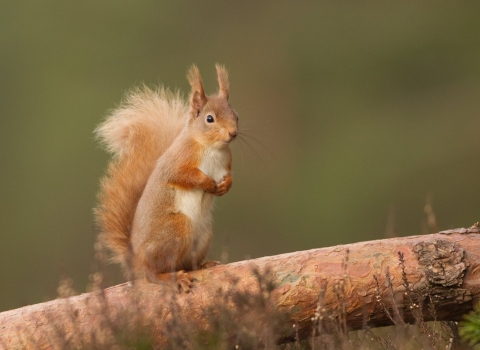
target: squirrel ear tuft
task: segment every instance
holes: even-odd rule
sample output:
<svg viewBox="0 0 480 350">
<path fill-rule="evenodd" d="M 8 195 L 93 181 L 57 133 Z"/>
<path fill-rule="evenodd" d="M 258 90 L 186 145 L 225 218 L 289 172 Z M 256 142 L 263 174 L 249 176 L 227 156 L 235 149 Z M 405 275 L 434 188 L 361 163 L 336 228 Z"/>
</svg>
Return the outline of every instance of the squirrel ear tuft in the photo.
<svg viewBox="0 0 480 350">
<path fill-rule="evenodd" d="M 199 116 L 198 115 L 205 105 L 207 101 L 206 95 L 205 94 L 201 76 L 198 68 L 195 64 L 192 65 L 187 74 L 187 77 L 192 89 L 190 95 L 190 102 L 193 112 L 195 112 L 195 116 Z"/>
<path fill-rule="evenodd" d="M 219 95 L 224 98 L 228 100 L 229 96 L 229 88 L 228 73 L 226 69 L 223 65 L 217 64 L 214 66 L 216 67 L 218 83 L 219 85 Z"/>
</svg>

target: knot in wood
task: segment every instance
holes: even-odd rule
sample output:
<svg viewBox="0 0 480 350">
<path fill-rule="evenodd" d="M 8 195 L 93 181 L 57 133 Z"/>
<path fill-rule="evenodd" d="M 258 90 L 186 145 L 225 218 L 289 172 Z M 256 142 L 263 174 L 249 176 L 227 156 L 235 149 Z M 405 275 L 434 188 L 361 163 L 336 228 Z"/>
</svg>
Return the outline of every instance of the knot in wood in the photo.
<svg viewBox="0 0 480 350">
<path fill-rule="evenodd" d="M 446 287 L 451 286 L 456 286 L 458 287 L 462 285 L 467 264 L 464 260 L 465 252 L 458 244 L 443 240 L 436 239 L 419 243 L 414 246 L 414 251 L 417 257 L 419 263 L 424 269 L 425 276 L 430 285 L 434 285 Z"/>
</svg>

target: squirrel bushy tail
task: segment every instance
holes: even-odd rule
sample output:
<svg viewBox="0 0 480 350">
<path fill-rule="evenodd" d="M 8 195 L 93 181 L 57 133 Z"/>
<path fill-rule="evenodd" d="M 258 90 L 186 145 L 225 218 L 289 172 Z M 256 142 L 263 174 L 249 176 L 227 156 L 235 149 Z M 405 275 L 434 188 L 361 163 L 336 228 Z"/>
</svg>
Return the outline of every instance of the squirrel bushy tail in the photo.
<svg viewBox="0 0 480 350">
<path fill-rule="evenodd" d="M 98 198 L 99 203 L 95 211 L 96 220 L 100 229 L 99 242 L 113 253 L 112 260 L 122 264 L 126 269 L 129 265 L 131 251 L 130 244 L 130 232 L 136 207 L 144 189 L 148 179 L 154 168 L 157 160 L 172 143 L 185 125 L 189 109 L 188 105 L 181 97 L 179 93 L 174 93 L 163 88 L 152 90 L 143 86 L 128 93 L 121 105 L 113 111 L 95 131 L 96 135 L 107 151 L 113 154 L 113 158 L 108 167 L 107 174 L 101 181 L 101 187 Z"/>
</svg>

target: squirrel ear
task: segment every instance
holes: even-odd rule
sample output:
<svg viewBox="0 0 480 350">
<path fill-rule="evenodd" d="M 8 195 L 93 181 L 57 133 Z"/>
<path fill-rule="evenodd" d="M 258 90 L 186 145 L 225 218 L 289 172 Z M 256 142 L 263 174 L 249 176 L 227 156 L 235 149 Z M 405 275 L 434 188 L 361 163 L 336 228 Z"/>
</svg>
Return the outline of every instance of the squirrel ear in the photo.
<svg viewBox="0 0 480 350">
<path fill-rule="evenodd" d="M 187 74 L 187 77 L 192 89 L 190 95 L 190 102 L 192 109 L 195 113 L 195 116 L 199 116 L 198 115 L 205 105 L 207 101 L 205 94 L 203 85 L 199 70 L 196 65 L 192 65 Z"/>
<path fill-rule="evenodd" d="M 219 95 L 224 98 L 228 100 L 229 96 L 229 87 L 228 74 L 226 69 L 223 65 L 217 64 L 216 65 L 217 77 L 219 85 Z"/>
</svg>

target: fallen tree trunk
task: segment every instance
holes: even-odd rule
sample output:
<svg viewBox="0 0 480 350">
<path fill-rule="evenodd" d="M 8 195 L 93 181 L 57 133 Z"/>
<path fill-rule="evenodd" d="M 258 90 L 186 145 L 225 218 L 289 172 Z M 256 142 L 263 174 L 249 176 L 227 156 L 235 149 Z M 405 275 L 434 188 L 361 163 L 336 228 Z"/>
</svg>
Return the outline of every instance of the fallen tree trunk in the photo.
<svg viewBox="0 0 480 350">
<path fill-rule="evenodd" d="M 38 304 L 0 313 L 0 346 L 10 349 L 27 347 L 45 349 L 56 348 L 51 339 L 61 338 L 67 344 L 79 344 L 87 348 L 108 343 L 114 335 L 111 331 L 132 322 L 150 328 L 159 342 L 166 342 L 165 329 L 179 322 L 175 318 L 180 318 L 187 323 L 196 323 L 208 329 L 211 319 L 219 316 L 218 309 L 211 308 L 223 301 L 233 307 L 234 302 L 224 296 L 233 293 L 248 293 L 253 296 L 259 293 L 268 304 L 265 308 L 286 315 L 288 325 L 295 325 L 294 336 L 305 337 L 312 334 L 312 327 L 328 327 L 327 322 L 346 331 L 360 329 L 367 325 L 371 327 L 434 320 L 459 320 L 480 297 L 480 229 L 475 226 L 468 229 L 457 229 L 429 235 L 393 238 L 297 252 L 233 263 L 189 273 L 198 280 L 191 294 L 176 294 L 167 286 L 141 282 L 123 284 L 100 291 Z M 292 338 L 292 332 L 284 329 L 277 336 L 282 342 Z M 238 323 L 249 313 L 240 313 L 233 316 Z M 269 280 L 273 283 L 272 289 L 267 286 Z"/>
</svg>

